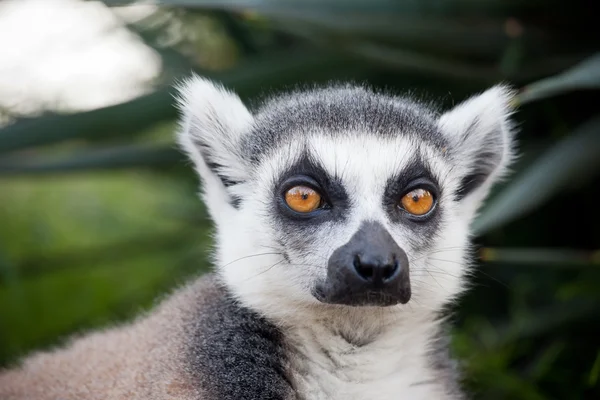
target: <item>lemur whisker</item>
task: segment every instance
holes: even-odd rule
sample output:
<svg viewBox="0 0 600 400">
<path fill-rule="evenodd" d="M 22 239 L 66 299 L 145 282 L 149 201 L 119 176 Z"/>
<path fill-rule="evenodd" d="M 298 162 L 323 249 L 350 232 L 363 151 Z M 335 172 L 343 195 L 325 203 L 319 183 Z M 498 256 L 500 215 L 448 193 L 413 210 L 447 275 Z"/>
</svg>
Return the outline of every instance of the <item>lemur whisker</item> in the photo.
<svg viewBox="0 0 600 400">
<path fill-rule="evenodd" d="M 478 269 L 475 269 L 470 273 L 475 274 L 479 273 L 495 281 L 505 287 L 508 287 L 506 283 L 491 275 L 481 270 L 481 268 L 476 268 Z M 445 262 L 454 263 L 458 265 L 462 265 L 464 264 L 451 260 L 437 259 L 429 258 L 431 259 L 440 262 Z"/>
<path fill-rule="evenodd" d="M 244 256 L 229 262 L 223 265 L 216 267 L 220 269 L 221 269 L 243 260 L 245 259 L 262 256 L 271 255 L 281 255 L 281 253 L 269 252 L 271 253 L 261 253 Z"/>
<path fill-rule="evenodd" d="M 271 270 L 271 269 L 285 261 L 286 260 L 282 259 L 271 265 L 264 270 L 255 275 L 248 278 L 245 280 L 248 281 L 254 279 L 267 272 Z"/>
</svg>

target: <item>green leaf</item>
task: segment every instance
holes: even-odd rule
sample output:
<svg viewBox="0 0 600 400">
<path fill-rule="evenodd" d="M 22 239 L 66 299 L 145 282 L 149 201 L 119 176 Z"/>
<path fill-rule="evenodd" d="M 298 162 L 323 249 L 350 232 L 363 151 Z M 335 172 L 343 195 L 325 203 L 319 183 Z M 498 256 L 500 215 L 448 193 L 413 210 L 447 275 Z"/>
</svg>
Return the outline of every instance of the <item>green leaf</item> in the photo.
<svg viewBox="0 0 600 400">
<path fill-rule="evenodd" d="M 394 48 L 367 41 L 353 43 L 349 46 L 344 48 L 347 52 L 384 65 L 398 69 L 409 69 L 426 74 L 432 74 L 449 78 L 477 80 L 481 82 L 491 82 L 499 78 L 498 72 L 495 69 L 483 66 L 476 66 L 469 64 L 404 49 Z"/>
<path fill-rule="evenodd" d="M 539 0 L 532 0 L 525 2 L 517 0 L 449 0 L 445 1 L 433 0 L 406 1 L 390 0 L 371 0 L 367 1 L 361 0 L 156 0 L 146 1 L 124 0 L 103 0 L 104 3 L 110 6 L 124 5 L 137 3 L 152 4 L 171 7 L 206 8 L 233 10 L 250 10 L 263 13 L 278 11 L 314 10 L 336 12 L 385 13 L 395 12 L 400 13 L 449 15 L 448 14 L 487 12 L 486 13 L 507 13 L 523 9 L 535 9 L 542 5 L 547 6 L 549 2 L 543 2 Z"/>
<path fill-rule="evenodd" d="M 495 263 L 529 265 L 536 265 L 545 267 L 557 267 L 566 268 L 585 265 L 586 266 L 593 265 L 600 266 L 600 250 L 594 251 L 587 251 L 563 248 L 559 249 L 551 248 L 483 248 L 480 255 L 482 261 L 490 263 Z"/>
<path fill-rule="evenodd" d="M 7 282 L 11 281 L 15 281 L 16 275 L 15 273 L 16 269 L 14 265 L 8 258 L 5 254 L 4 249 L 0 246 L 0 282 L 3 281 Z"/>
<path fill-rule="evenodd" d="M 556 341 L 545 347 L 535 359 L 528 368 L 527 376 L 532 380 L 537 380 L 543 378 L 552 368 L 559 358 L 560 354 L 564 352 L 566 345 L 563 341 Z"/>
<path fill-rule="evenodd" d="M 597 385 L 599 374 L 600 376 L 600 351 L 596 354 L 596 358 L 589 374 L 588 382 L 590 387 L 593 387 Z"/>
<path fill-rule="evenodd" d="M 496 18 L 485 15 L 478 16 L 476 20 L 462 16 L 451 18 L 433 15 L 428 13 L 415 15 L 380 13 L 355 13 L 323 12 L 319 10 L 303 10 L 292 12 L 270 12 L 268 16 L 274 23 L 274 27 L 285 32 L 290 22 L 300 26 L 301 31 L 308 31 L 318 29 L 325 30 L 328 34 L 343 38 L 350 45 L 356 38 L 378 40 L 387 44 L 399 44 L 406 48 L 438 53 L 455 56 L 460 55 L 469 59 L 485 57 L 488 62 L 496 63 L 497 57 L 516 39 L 507 35 L 505 18 Z M 517 41 L 528 48 L 539 48 L 547 45 L 547 37 L 548 33 L 536 27 L 523 24 Z"/>
<path fill-rule="evenodd" d="M 558 75 L 544 79 L 526 86 L 522 90 L 517 99 L 518 103 L 523 104 L 562 94 L 569 91 L 585 89 L 596 89 L 600 88 L 600 53 L 589 58 L 566 71 Z"/>
<path fill-rule="evenodd" d="M 162 72 L 160 78 L 164 79 L 172 76 L 176 76 L 192 69 L 193 65 L 192 60 L 172 47 L 158 45 L 158 39 L 161 33 L 157 28 L 144 26 L 143 21 L 135 24 L 128 24 L 126 27 L 140 38 L 146 46 L 150 47 L 153 50 L 160 56 L 162 64 Z"/>
<path fill-rule="evenodd" d="M 176 118 L 176 111 L 173 105 L 173 89 L 165 86 L 155 92 L 124 103 L 90 111 L 67 115 L 48 115 L 36 118 L 20 120 L 13 124 L 0 129 L 0 153 L 13 151 L 33 146 L 39 146 L 72 139 L 81 139 L 123 136 L 130 136 L 147 129 L 159 122 Z M 283 53 L 276 53 L 253 59 L 233 70 L 217 73 L 200 72 L 203 76 L 217 80 L 234 89 L 242 96 L 254 95 L 258 92 L 286 85 L 295 84 L 304 80 L 317 81 L 345 77 L 348 73 L 352 76 L 363 67 L 356 64 L 349 64 L 346 60 L 313 51 L 309 53 L 301 51 L 287 51 Z"/>
<path fill-rule="evenodd" d="M 275 25 L 281 30 L 309 41 L 314 44 L 335 52 L 351 55 L 358 59 L 365 60 L 375 65 L 391 68 L 396 72 L 400 69 L 416 71 L 424 75 L 432 74 L 448 78 L 477 80 L 489 83 L 498 78 L 498 72 L 492 68 L 482 67 L 406 49 L 402 49 L 380 44 L 375 41 L 356 39 L 350 41 L 340 40 L 331 35 L 331 32 L 321 28 L 307 29 L 305 24 L 295 22 L 290 20 L 285 23 Z"/>
<path fill-rule="evenodd" d="M 72 156 L 59 158 L 53 157 L 41 157 L 37 156 L 30 160 L 23 161 L 23 157 L 11 157 L 7 159 L 0 159 L 0 175 L 47 174 L 53 173 L 76 172 L 95 170 L 104 170 L 143 167 L 154 167 L 171 165 L 184 160 L 183 155 L 174 148 L 164 147 L 134 146 L 134 145 L 127 146 L 78 151 Z"/>
<path fill-rule="evenodd" d="M 593 178 L 600 168 L 600 139 L 600 115 L 582 125 L 543 155 L 526 170 L 515 178 L 501 193 L 491 200 L 480 216 L 475 222 L 474 229 L 477 234 L 483 234 L 510 222 L 528 213 L 545 202 L 560 190 L 571 184 L 576 177 L 581 180 Z"/>
<path fill-rule="evenodd" d="M 18 268 L 13 266 L 14 271 L 18 270 L 18 274 L 21 279 L 37 278 L 41 275 L 80 268 L 89 268 L 93 266 L 102 266 L 140 256 L 149 252 L 161 252 L 170 250 L 185 249 L 200 245 L 200 237 L 205 237 L 206 226 L 200 225 L 193 226 L 182 226 L 175 230 L 152 232 L 114 242 L 92 246 L 86 246 L 82 248 L 75 248 L 59 252 L 43 252 L 39 254 L 30 255 L 26 258 L 19 261 Z M 0 275 L 0 284 L 9 281 Z"/>
<path fill-rule="evenodd" d="M 176 111 L 171 107 L 172 97 L 169 88 L 163 88 L 155 92 L 118 105 L 109 106 L 99 109 L 74 114 L 60 115 L 47 115 L 35 118 L 19 120 L 13 124 L 0 129 L 0 153 L 26 148 L 32 146 L 45 145 L 65 140 L 130 135 L 149 128 L 158 122 L 176 117 Z"/>
<path fill-rule="evenodd" d="M 598 303 L 579 299 L 566 302 L 558 303 L 554 305 L 530 311 L 523 315 L 502 323 L 495 323 L 497 343 L 491 343 L 491 347 L 499 347 L 507 344 L 511 342 L 516 342 L 550 332 L 578 321 L 590 319 L 597 319 L 600 315 Z"/>
<path fill-rule="evenodd" d="M 378 38 L 401 43 L 411 47 L 425 47 L 449 54 L 484 55 L 494 59 L 513 40 L 506 32 L 506 16 L 496 17 L 489 14 L 488 7 L 494 3 L 487 0 L 483 7 L 488 13 L 478 14 L 476 20 L 463 11 L 468 10 L 476 10 L 479 3 L 468 1 L 439 2 L 435 1 L 412 2 L 386 1 L 300 1 L 183 1 L 163 0 L 156 3 L 167 6 L 172 5 L 192 8 L 209 9 L 218 8 L 223 15 L 232 15 L 229 11 L 222 12 L 221 10 L 251 10 L 278 23 L 278 27 L 285 29 L 288 21 L 301 22 L 308 31 L 312 27 L 325 28 L 338 35 L 367 38 Z M 520 21 L 522 32 L 518 38 L 533 48 L 539 48 L 547 43 L 547 33 L 534 26 L 525 25 Z M 238 25 L 232 33 L 237 42 L 246 47 L 247 35 L 237 35 Z M 507 6 L 514 14 L 516 4 L 497 2 L 498 5 Z M 458 14 L 452 18 L 448 18 L 448 14 Z"/>
</svg>

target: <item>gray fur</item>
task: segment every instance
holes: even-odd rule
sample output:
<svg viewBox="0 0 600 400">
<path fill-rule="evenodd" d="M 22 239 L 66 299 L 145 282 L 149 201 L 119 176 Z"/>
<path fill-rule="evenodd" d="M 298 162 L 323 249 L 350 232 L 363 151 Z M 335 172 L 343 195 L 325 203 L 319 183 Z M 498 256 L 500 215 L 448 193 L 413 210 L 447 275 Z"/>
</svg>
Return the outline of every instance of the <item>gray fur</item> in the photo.
<svg viewBox="0 0 600 400">
<path fill-rule="evenodd" d="M 440 149 L 447 146 L 447 141 L 436 127 L 437 112 L 427 104 L 417 102 L 413 99 L 398 97 L 376 92 L 366 86 L 338 85 L 305 91 L 288 93 L 270 98 L 257 111 L 252 131 L 244 140 L 242 147 L 253 162 L 258 162 L 261 156 L 289 139 L 292 132 L 296 135 L 308 133 L 317 129 L 321 132 L 332 134 L 355 132 L 367 133 L 385 137 L 395 136 L 399 134 L 413 135 L 417 140 L 428 142 Z"/>
<path fill-rule="evenodd" d="M 209 400 L 283 400 L 292 398 L 293 390 L 287 370 L 287 356 L 281 331 L 265 318 L 243 306 L 233 298 L 226 288 L 211 275 L 205 278 L 211 290 L 204 294 L 208 299 L 191 323 L 188 340 L 188 367 L 200 388 L 207 393 Z"/>
</svg>

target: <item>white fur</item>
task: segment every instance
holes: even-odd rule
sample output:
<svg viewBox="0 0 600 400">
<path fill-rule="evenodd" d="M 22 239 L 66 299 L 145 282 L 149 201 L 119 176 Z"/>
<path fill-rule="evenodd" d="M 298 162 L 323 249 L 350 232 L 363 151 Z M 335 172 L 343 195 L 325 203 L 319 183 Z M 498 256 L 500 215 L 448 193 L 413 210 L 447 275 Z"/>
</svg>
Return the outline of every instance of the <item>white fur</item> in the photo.
<svg viewBox="0 0 600 400">
<path fill-rule="evenodd" d="M 179 94 L 177 102 L 182 114 L 180 125 L 180 133 L 177 137 L 179 144 L 192 160 L 204 185 L 204 200 L 214 219 L 221 213 L 230 211 L 230 195 L 219 179 L 207 168 L 207 162 L 214 162 L 220 166 L 219 173 L 229 177 L 234 180 L 241 180 L 246 178 L 248 167 L 239 153 L 239 143 L 243 132 L 252 122 L 253 118 L 237 95 L 218 85 L 196 75 L 194 75 L 178 84 Z M 211 159 L 205 160 L 198 147 L 198 142 L 203 142 L 212 149 L 209 155 Z"/>
<path fill-rule="evenodd" d="M 221 278 L 244 304 L 275 321 L 284 331 L 294 354 L 290 362 L 300 399 L 428 399 L 449 398 L 431 367 L 428 356 L 431 343 L 439 327 L 438 312 L 461 293 L 465 286 L 464 277 L 468 270 L 469 225 L 493 183 L 502 173 L 511 159 L 513 138 L 509 121 L 510 111 L 508 105 L 511 93 L 506 87 L 497 86 L 442 115 L 437 124 L 453 146 L 453 164 L 444 158 L 437 148 L 412 136 L 399 134 L 391 138 L 378 137 L 367 132 L 340 132 L 336 135 L 315 131 L 272 151 L 260 165 L 250 165 L 236 146 L 243 135 L 248 133 L 253 118 L 236 96 L 200 78 L 194 78 L 181 86 L 184 121 L 179 141 L 191 156 L 204 183 L 205 198 L 218 229 L 216 261 Z M 348 241 L 365 220 L 379 221 L 409 255 L 413 296 L 408 304 L 384 308 L 335 306 L 319 303 L 310 292 L 311 285 L 326 274 L 327 260 L 334 250 Z M 331 223 L 315 232 L 319 245 L 304 254 L 290 254 L 292 263 L 286 262 L 274 237 L 278 233 L 271 222 L 273 183 L 299 155 L 306 148 L 330 174 L 340 178 L 351 198 L 351 208 L 344 224 Z M 444 211 L 434 245 L 423 252 L 412 248 L 408 236 L 412 231 L 390 221 L 382 207 L 382 197 L 386 182 L 393 174 L 401 171 L 417 150 L 424 156 L 443 189 L 439 204 Z M 485 183 L 460 202 L 452 197 L 463 176 L 473 169 L 479 151 L 495 150 L 501 155 Z M 242 183 L 226 190 L 194 146 L 197 138 L 211 145 L 211 156 L 224 166 L 219 172 Z M 238 211 L 227 204 L 231 192 L 245 200 Z M 369 343 L 363 346 L 355 346 L 342 339 L 340 335 Z"/>
<path fill-rule="evenodd" d="M 424 399 L 441 398 L 445 395 L 443 387 L 432 372 L 426 354 L 431 338 L 431 334 L 436 328 L 436 322 L 431 320 L 427 314 L 419 314 L 414 310 L 407 313 L 380 313 L 372 309 L 356 313 L 345 315 L 344 320 L 338 316 L 320 320 L 308 320 L 302 327 L 291 330 L 291 345 L 299 354 L 292 359 L 292 367 L 295 372 L 295 381 L 300 398 L 307 399 L 410 399 Z M 355 331 L 363 337 L 373 336 L 378 338 L 365 346 L 357 347 L 330 332 L 333 327 L 347 331 Z M 358 319 L 372 321 L 368 326 Z M 379 314 L 377 320 L 372 317 L 372 313 Z M 328 349 L 325 354 L 322 349 Z"/>
<path fill-rule="evenodd" d="M 475 213 L 489 192 L 490 187 L 507 172 L 507 168 L 513 161 L 515 152 L 514 145 L 514 131 L 510 117 L 514 111 L 511 107 L 511 101 L 514 95 L 514 91 L 503 85 L 497 85 L 477 96 L 472 97 L 441 116 L 439 123 L 440 128 L 452 142 L 457 144 L 462 143 L 462 151 L 456 154 L 456 158 L 464 160 L 461 165 L 466 171 L 474 166 L 471 161 L 477 156 L 476 152 L 485 149 L 498 148 L 502 159 L 495 166 L 486 183 L 464 201 L 465 208 L 470 212 Z M 464 218 L 473 218 L 474 214 L 465 214 Z"/>
</svg>

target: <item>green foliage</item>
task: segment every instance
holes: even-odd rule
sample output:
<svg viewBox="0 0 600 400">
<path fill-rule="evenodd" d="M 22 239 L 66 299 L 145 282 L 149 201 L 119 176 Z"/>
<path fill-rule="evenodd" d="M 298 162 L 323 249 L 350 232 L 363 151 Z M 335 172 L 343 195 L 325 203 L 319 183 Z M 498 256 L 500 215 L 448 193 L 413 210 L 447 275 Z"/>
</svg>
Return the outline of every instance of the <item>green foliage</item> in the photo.
<svg viewBox="0 0 600 400">
<path fill-rule="evenodd" d="M 519 97 L 518 102 L 522 104 L 539 100 L 571 90 L 584 89 L 600 89 L 600 54 L 595 54 L 574 67 L 560 74 L 533 83 L 525 87 Z"/>
<path fill-rule="evenodd" d="M 600 353 L 597 345 L 600 331 L 600 216 L 594 190 L 600 183 L 599 57 L 597 37 L 589 32 L 597 22 L 585 2 L 472 0 L 431 1 L 353 0 L 161 0 L 159 24 L 151 18 L 129 27 L 162 56 L 165 69 L 151 92 L 128 102 L 81 113 L 18 119 L 0 130 L 0 364 L 9 362 L 28 351 L 58 343 L 75 332 L 126 319 L 152 304 L 154 299 L 185 279 L 206 269 L 210 225 L 196 194 L 197 182 L 172 143 L 175 116 L 171 84 L 191 69 L 231 86 L 252 103 L 263 94 L 297 84 L 352 79 L 393 91 L 422 90 L 448 106 L 498 81 L 507 81 L 521 89 L 517 98 L 521 156 L 512 178 L 496 191 L 475 225 L 482 251 L 473 289 L 456 308 L 455 351 L 464 363 L 467 385 L 479 399 L 568 399 L 599 398 Z M 163 34 L 174 29 L 186 30 L 180 40 L 161 46 Z M 209 33 L 224 44 L 216 50 L 203 41 Z M 132 1 L 104 1 L 111 6 Z"/>
<path fill-rule="evenodd" d="M 524 171 L 515 177 L 510 185 L 490 203 L 474 226 L 476 232 L 482 233 L 502 225 L 532 210 L 560 190 L 571 185 L 574 177 L 578 178 L 580 184 L 587 180 L 592 180 L 600 169 L 600 142 L 599 138 L 600 130 L 600 115 L 580 125 L 571 135 L 559 141 L 550 149 Z"/>
</svg>

